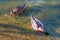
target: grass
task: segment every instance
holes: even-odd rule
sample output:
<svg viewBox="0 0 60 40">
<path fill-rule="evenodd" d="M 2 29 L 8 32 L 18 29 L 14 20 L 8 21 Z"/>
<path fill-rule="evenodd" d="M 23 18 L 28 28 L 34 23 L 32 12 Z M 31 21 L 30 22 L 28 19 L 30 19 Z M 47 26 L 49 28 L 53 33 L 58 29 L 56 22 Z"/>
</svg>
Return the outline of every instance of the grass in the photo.
<svg viewBox="0 0 60 40">
<path fill-rule="evenodd" d="M 43 4 L 43 3 L 41 3 L 39 5 L 34 5 L 33 3 L 32 5 L 30 3 L 28 4 L 25 2 L 27 5 L 26 11 L 22 15 L 18 16 L 17 14 L 16 16 L 12 16 L 13 17 L 9 16 L 10 11 L 16 6 L 18 5 L 21 5 L 23 2 L 19 2 L 19 1 L 12 1 L 12 2 L 3 2 L 3 3 L 0 3 L 0 40 L 60 40 L 60 36 L 59 36 L 60 35 L 60 31 L 59 30 L 60 29 L 60 11 L 59 10 L 60 10 L 60 3 L 57 2 L 51 2 L 47 4 L 47 3 Z M 37 18 L 42 21 L 43 24 L 44 24 L 45 28 L 46 31 L 48 31 L 50 33 L 50 36 L 46 36 L 47 35 L 39 34 L 39 33 L 34 31 L 34 29 L 32 27 L 30 22 L 30 18 L 29 18 L 30 15 L 34 15 Z M 6 14 L 7 16 L 5 16 Z M 39 5 L 41 5 L 39 6 Z"/>
</svg>

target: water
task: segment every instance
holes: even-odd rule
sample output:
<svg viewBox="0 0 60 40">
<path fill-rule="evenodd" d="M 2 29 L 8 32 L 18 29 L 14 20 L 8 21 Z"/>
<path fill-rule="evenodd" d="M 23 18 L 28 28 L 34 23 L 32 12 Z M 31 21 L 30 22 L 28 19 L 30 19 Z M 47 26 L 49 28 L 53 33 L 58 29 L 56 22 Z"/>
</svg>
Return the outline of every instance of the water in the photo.
<svg viewBox="0 0 60 40">
<path fill-rule="evenodd" d="M 55 40 L 55 36 L 56 38 L 60 38 L 59 34 L 60 35 L 60 33 L 56 32 L 56 30 L 57 28 L 60 28 L 60 4 L 57 5 L 57 4 L 52 5 L 52 4 L 46 5 L 48 3 L 44 4 L 44 6 L 35 6 L 33 5 L 33 7 L 28 7 L 26 11 L 23 15 L 22 17 L 24 16 L 24 17 L 28 17 L 33 14 L 34 16 L 37 16 L 38 19 L 41 20 L 44 25 L 44 26 L 46 29 L 52 35 L 51 37 L 54 37 Z M 22 2 L 25 2 L 25 3 L 38 4 L 38 3 L 52 2 L 53 1 L 54 2 L 55 0 L 17 0 L 17 2 L 16 2 L 16 0 L 14 0 L 12 1 L 12 0 L 8 0 L 8 1 L 5 0 L 0 0 L 0 3 L 6 3 L 6 4 L 1 4 L 0 13 L 6 14 L 5 13 L 10 13 L 10 9 L 12 10 L 13 8 L 10 7 L 15 7 L 16 4 L 19 4 L 17 2 L 21 2 L 22 3 Z M 22 21 L 22 19 L 19 17 L 19 19 L 21 19 L 21 21 L 17 19 L 16 19 L 19 24 L 19 25 L 23 27 L 25 24 L 28 25 L 29 22 Z M 20 23 L 21 22 L 21 23 L 24 23 L 25 22 L 26 23 L 21 25 Z M 13 28 L 14 26 L 12 26 L 10 25 L 10 27 L 12 27 Z M 56 0 L 56 1 L 59 1 L 59 0 Z M 12 2 L 9 4 L 9 2 Z M 27 18 L 24 18 L 28 20 Z M 6 2 L 8 2 L 8 4 Z M 8 24 L 7 26 L 9 26 Z M 32 34 L 34 34 L 33 32 Z M 5 27 L 6 25 L 4 27 L 7 28 Z M 21 30 L 22 28 L 20 29 Z M 15 3 L 16 2 L 16 4 Z M 11 4 L 11 6 L 10 5 Z M 29 20 L 29 21 L 31 21 Z M 0 25 L 0 26 L 2 26 Z M 15 4 L 15 5 L 14 4 Z M 28 4 L 29 5 L 29 4 Z M 14 5 L 14 6 L 13 6 Z M 7 7 L 7 8 L 6 8 Z M 6 11 L 5 10 L 6 10 Z M 16 21 L 15 21 L 16 22 Z M 19 22 L 18 22 L 19 21 Z M 27 23 L 27 24 L 26 24 Z M 13 24 L 12 24 L 13 25 Z M 23 26 L 22 25 L 23 25 Z M 27 27 L 26 27 L 27 28 Z M 16 28 L 17 29 L 17 28 Z M 24 30 L 23 31 L 24 31 Z"/>
</svg>

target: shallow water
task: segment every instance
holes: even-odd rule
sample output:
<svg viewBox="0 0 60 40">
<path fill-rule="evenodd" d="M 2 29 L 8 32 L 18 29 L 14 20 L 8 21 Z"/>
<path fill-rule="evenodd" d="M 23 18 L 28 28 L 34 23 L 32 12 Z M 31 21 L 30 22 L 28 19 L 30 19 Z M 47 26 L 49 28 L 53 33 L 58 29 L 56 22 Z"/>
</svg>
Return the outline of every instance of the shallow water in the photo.
<svg viewBox="0 0 60 40">
<path fill-rule="evenodd" d="M 59 2 L 46 2 L 44 0 L 43 1 L 41 0 L 39 2 L 36 0 L 35 2 L 34 0 L 28 0 L 28 1 L 27 0 L 23 0 L 24 1 L 20 0 L 20 2 L 19 1 L 13 1 L 11 2 L 11 1 L 4 1 L 4 2 L 3 1 L 0 1 L 0 32 L 1 32 L 0 36 L 2 36 L 5 35 L 6 37 L 13 38 L 11 40 L 14 39 L 14 40 L 20 40 L 21 39 L 21 40 L 27 40 L 29 38 L 29 40 L 31 39 L 31 40 L 38 39 L 38 40 L 60 40 L 60 31 L 59 30 L 60 30 L 60 3 Z M 45 35 L 43 35 L 42 36 L 39 33 L 35 32 L 31 26 L 29 17 L 30 15 L 34 15 L 37 19 L 41 20 L 41 22 L 44 24 L 44 27 L 46 31 L 48 31 L 50 33 L 50 36 L 49 37 Z M 23 3 L 27 4 L 28 7 L 26 8 L 25 12 L 21 15 L 20 16 L 11 17 L 9 16 L 10 11 L 17 5 L 19 5 Z M 5 14 L 8 14 L 8 16 L 4 16 Z M 5 37 L 2 37 L 4 39 Z M 1 2 L 3 2 L 2 4 Z M 23 37 L 25 37 L 24 39 Z M 26 35 L 26 36 L 23 36 Z M 38 4 L 36 5 L 36 4 Z M 23 34 L 25 34 L 23 35 Z M 27 37 L 27 36 L 29 36 Z M 22 1 L 22 2 L 21 1 Z M 38 3 L 37 2 L 38 2 Z M 28 3 L 28 4 L 27 4 Z M 7 35 L 8 34 L 8 35 Z M 43 39 L 44 38 L 44 39 Z"/>
</svg>

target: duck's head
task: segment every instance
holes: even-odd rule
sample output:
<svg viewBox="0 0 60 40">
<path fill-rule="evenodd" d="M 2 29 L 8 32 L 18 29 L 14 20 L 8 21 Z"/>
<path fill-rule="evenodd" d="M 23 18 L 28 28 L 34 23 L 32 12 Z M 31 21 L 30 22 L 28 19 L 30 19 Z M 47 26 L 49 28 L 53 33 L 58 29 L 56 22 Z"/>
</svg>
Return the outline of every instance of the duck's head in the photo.
<svg viewBox="0 0 60 40">
<path fill-rule="evenodd" d="M 47 35 L 51 35 L 47 32 L 44 32 L 46 36 Z"/>
</svg>

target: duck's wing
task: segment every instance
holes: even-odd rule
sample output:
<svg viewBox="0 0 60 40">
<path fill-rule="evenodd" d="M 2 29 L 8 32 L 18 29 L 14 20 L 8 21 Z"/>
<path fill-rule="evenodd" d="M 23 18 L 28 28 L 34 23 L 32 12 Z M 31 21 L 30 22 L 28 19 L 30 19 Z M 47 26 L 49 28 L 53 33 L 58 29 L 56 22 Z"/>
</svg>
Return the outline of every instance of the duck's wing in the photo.
<svg viewBox="0 0 60 40">
<path fill-rule="evenodd" d="M 20 9 L 25 9 L 26 8 L 26 4 L 22 4 L 21 6 L 20 4 Z"/>
<path fill-rule="evenodd" d="M 42 27 L 43 29 L 43 23 L 39 20 L 33 16 L 31 15 L 30 17 L 34 20 L 37 26 L 38 27 Z"/>
<path fill-rule="evenodd" d="M 38 26 L 43 27 L 43 23 L 39 20 L 33 16 Z"/>
<path fill-rule="evenodd" d="M 36 22 L 32 16 L 30 16 L 32 27 L 36 30 L 37 30 L 37 26 L 38 26 Z"/>
</svg>

